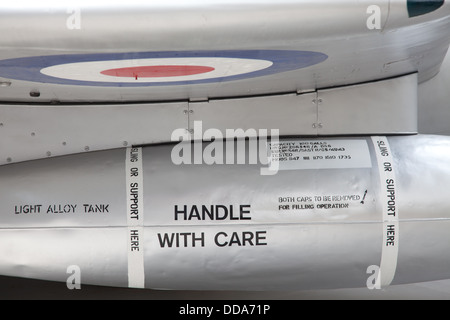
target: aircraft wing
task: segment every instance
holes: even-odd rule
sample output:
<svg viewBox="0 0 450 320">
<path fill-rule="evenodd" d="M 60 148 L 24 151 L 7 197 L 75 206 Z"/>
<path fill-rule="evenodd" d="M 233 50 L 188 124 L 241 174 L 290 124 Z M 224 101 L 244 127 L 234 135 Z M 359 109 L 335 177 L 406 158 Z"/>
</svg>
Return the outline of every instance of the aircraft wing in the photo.
<svg viewBox="0 0 450 320">
<path fill-rule="evenodd" d="M 450 40 L 448 6 L 444 1 L 408 1 L 384 1 L 332 1 L 284 1 L 275 3 L 267 1 L 192 1 L 181 4 L 177 1 L 131 1 L 104 6 L 101 1 L 82 2 L 76 6 L 61 2 L 50 2 L 46 5 L 23 1 L 2 6 L 0 23 L 7 32 L 0 39 L 1 138 L 0 145 L 4 153 L 0 160 L 2 164 L 74 153 L 134 145 L 170 142 L 172 131 L 184 127 L 191 135 L 196 121 L 203 121 L 203 128 L 280 129 L 280 134 L 313 136 L 328 135 L 417 133 L 417 85 L 436 75 L 447 51 Z"/>
</svg>

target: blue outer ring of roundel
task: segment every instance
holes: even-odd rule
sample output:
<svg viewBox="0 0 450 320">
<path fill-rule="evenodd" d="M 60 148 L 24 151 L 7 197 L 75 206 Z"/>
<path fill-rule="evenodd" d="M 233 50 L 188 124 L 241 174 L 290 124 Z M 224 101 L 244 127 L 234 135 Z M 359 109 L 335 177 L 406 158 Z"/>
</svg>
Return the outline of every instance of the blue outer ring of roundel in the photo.
<svg viewBox="0 0 450 320">
<path fill-rule="evenodd" d="M 320 52 L 304 51 L 274 50 L 232 50 L 228 51 L 216 51 L 154 52 L 111 53 L 99 54 L 80 54 L 62 55 L 40 56 L 0 60 L 0 77 L 11 79 L 35 82 L 67 85 L 119 87 L 173 86 L 178 85 L 203 84 L 219 82 L 232 81 L 265 76 L 283 72 L 297 70 L 318 64 L 326 60 L 328 56 Z M 51 66 L 70 63 L 137 59 L 160 58 L 193 58 L 196 57 L 233 58 L 269 60 L 273 62 L 272 66 L 262 70 L 231 76 L 189 81 L 144 83 L 106 82 L 73 80 L 54 77 L 42 74 L 40 70 Z"/>
</svg>

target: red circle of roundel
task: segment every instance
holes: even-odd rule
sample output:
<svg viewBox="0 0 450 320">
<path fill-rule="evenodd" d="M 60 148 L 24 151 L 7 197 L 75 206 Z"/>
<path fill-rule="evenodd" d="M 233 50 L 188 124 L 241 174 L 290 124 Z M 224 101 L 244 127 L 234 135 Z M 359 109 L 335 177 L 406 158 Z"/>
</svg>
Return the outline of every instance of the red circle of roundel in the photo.
<svg viewBox="0 0 450 320">
<path fill-rule="evenodd" d="M 179 76 L 187 76 L 201 74 L 216 70 L 212 67 L 202 66 L 180 65 L 160 65 L 158 66 L 146 66 L 132 67 L 112 69 L 102 71 L 101 74 L 111 76 L 120 77 L 145 78 L 174 77 Z"/>
</svg>

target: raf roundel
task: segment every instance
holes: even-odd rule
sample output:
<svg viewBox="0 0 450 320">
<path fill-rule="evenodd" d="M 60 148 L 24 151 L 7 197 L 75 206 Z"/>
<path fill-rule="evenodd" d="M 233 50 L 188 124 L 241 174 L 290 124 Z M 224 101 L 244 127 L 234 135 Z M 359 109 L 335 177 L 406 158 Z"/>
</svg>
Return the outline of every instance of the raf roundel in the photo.
<svg viewBox="0 0 450 320">
<path fill-rule="evenodd" d="M 133 87 L 189 85 L 241 80 L 272 75 L 279 73 L 305 68 L 325 61 L 329 57 L 323 53 L 307 51 L 260 50 L 249 50 L 245 51 L 148 52 L 101 54 L 82 54 L 43 56 L 0 60 L 0 77 L 12 79 L 36 82 L 70 85 L 115 87 Z"/>
</svg>

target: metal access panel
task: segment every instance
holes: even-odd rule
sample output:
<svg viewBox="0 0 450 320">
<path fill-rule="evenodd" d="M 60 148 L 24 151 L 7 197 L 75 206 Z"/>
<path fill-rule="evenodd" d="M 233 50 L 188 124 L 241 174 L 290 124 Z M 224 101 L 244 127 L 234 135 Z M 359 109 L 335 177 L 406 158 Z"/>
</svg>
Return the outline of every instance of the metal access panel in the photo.
<svg viewBox="0 0 450 320">
<path fill-rule="evenodd" d="M 170 141 L 172 132 L 180 128 L 187 128 L 187 101 L 177 103 L 164 103 L 108 105 L 0 105 L 0 165 L 4 164 L 63 155 L 109 149 L 135 145 L 165 142 Z"/>
<path fill-rule="evenodd" d="M 225 134 L 227 129 L 242 129 L 247 137 L 255 136 L 261 130 L 279 130 L 279 135 L 317 135 L 317 131 L 314 125 L 317 119 L 317 113 L 315 101 L 316 92 L 303 94 L 291 94 L 255 97 L 251 98 L 229 99 L 220 99 L 201 102 L 191 102 L 189 105 L 189 127 L 195 138 L 200 136 L 193 130 L 199 127 L 200 120 L 201 122 L 203 131 L 210 129 L 216 129 Z"/>
<path fill-rule="evenodd" d="M 412 74 L 387 80 L 325 90 L 318 90 L 318 135 L 388 134 L 412 134 L 418 132 L 418 105 L 417 91 L 418 85 L 417 74 Z"/>
<path fill-rule="evenodd" d="M 217 129 L 224 133 L 228 129 L 243 129 L 243 135 L 250 136 L 261 129 L 278 129 L 280 135 L 302 135 L 307 136 L 338 135 L 402 134 L 414 134 L 418 132 L 418 112 L 417 91 L 418 83 L 417 74 L 411 74 L 402 77 L 350 86 L 319 90 L 310 93 L 263 96 L 250 98 L 230 99 L 220 99 L 189 103 L 189 130 L 195 134 L 195 126 L 203 131 L 210 129 Z M 194 134 L 194 139 L 199 139 L 202 135 Z"/>
<path fill-rule="evenodd" d="M 211 129 L 215 138 L 239 138 L 274 135 L 287 136 L 321 136 L 385 134 L 406 134 L 417 133 L 417 74 L 411 74 L 403 77 L 370 83 L 309 92 L 227 99 L 213 99 L 201 101 L 192 101 L 128 104 L 89 104 L 67 105 L 63 104 L 47 105 L 0 104 L 0 165 L 11 163 L 56 156 L 137 145 L 172 142 L 188 138 L 205 139 L 206 130 Z M 231 136 L 227 136 L 227 130 L 231 130 Z"/>
</svg>

